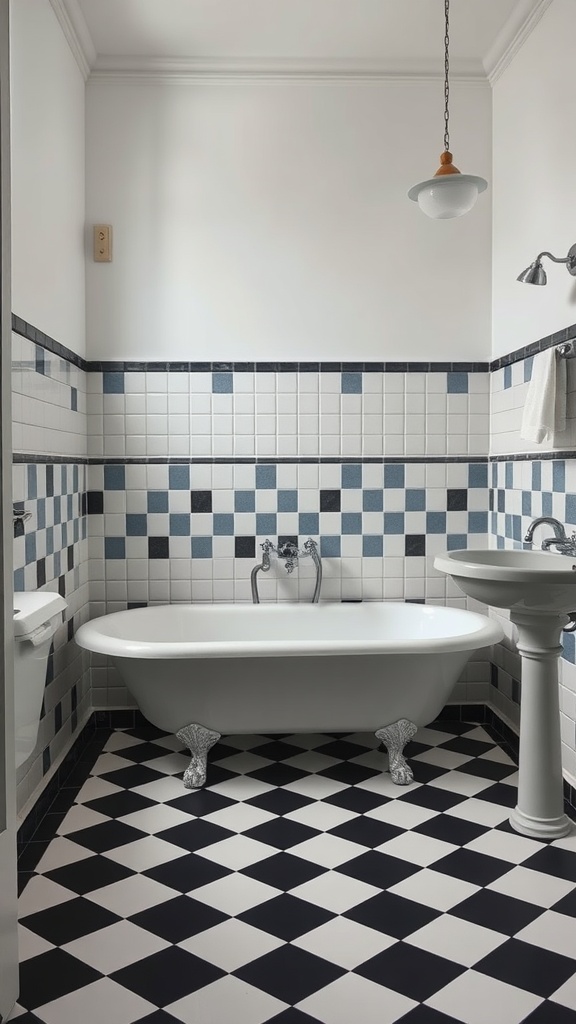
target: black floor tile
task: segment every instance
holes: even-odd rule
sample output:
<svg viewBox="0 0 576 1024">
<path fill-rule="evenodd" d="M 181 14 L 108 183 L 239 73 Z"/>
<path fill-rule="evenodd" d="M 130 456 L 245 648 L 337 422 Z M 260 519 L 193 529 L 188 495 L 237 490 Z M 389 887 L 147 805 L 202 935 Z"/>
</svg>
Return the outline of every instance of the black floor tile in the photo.
<svg viewBox="0 0 576 1024">
<path fill-rule="evenodd" d="M 317 747 L 317 752 L 340 760 L 349 760 L 367 753 L 367 748 L 353 742 L 343 739 L 336 739 Z"/>
<path fill-rule="evenodd" d="M 272 786 L 285 786 L 291 783 L 306 777 L 308 773 L 289 765 L 279 762 L 274 762 L 251 772 L 247 776 Z"/>
<path fill-rule="evenodd" d="M 404 1016 L 397 1021 L 397 1024 L 462 1024 L 456 1018 L 446 1015 L 423 1004 L 421 1004 L 415 1007 Z"/>
<path fill-rule="evenodd" d="M 180 896 L 131 916 L 130 920 L 135 924 L 149 931 L 174 944 L 178 943 L 227 920 L 226 915 L 217 910 L 186 896 Z"/>
<path fill-rule="evenodd" d="M 282 852 L 244 868 L 241 873 L 286 892 L 324 873 L 326 869 L 305 859 L 283 852 Z"/>
<path fill-rule="evenodd" d="M 354 972 L 376 983 L 398 992 L 412 999 L 422 1002 L 447 985 L 466 970 L 465 968 L 433 953 L 402 942 L 398 942 L 358 967 Z"/>
<path fill-rule="evenodd" d="M 191 853 L 151 868 L 141 873 L 175 890 L 186 893 L 232 873 L 229 869 L 207 858 Z"/>
<path fill-rule="evenodd" d="M 533 905 L 525 901 L 516 899 L 487 889 L 482 889 L 450 910 L 450 914 L 490 929 L 498 931 L 511 936 L 518 932 L 544 913 L 544 909 Z"/>
<path fill-rule="evenodd" d="M 317 830 L 286 818 L 278 818 L 266 822 L 247 831 L 243 835 L 260 842 L 284 850 L 291 848 L 312 838 L 318 834 Z"/>
<path fill-rule="evenodd" d="M 111 850 L 147 837 L 146 833 L 124 823 L 111 820 L 85 829 L 79 830 L 68 835 L 68 839 L 97 853 L 101 853 Z"/>
<path fill-rule="evenodd" d="M 402 834 L 402 829 L 370 817 L 359 815 L 330 830 L 329 834 L 333 835 L 372 849 Z"/>
<path fill-rule="evenodd" d="M 97 971 L 60 949 L 55 949 L 24 961 L 20 965 L 20 988 L 19 1003 L 26 1009 L 35 1009 L 98 980 L 102 975 Z"/>
<path fill-rule="evenodd" d="M 138 744 L 134 744 L 124 748 L 114 750 L 115 756 L 122 757 L 131 762 L 138 763 L 146 762 L 159 757 L 164 757 L 173 752 L 170 749 L 151 742 L 143 742 Z"/>
<path fill-rule="evenodd" d="M 494 744 L 488 741 L 482 741 L 469 738 L 465 736 L 460 736 L 450 740 L 439 745 L 439 749 L 443 749 L 467 755 L 474 757 L 478 757 L 492 748 Z"/>
<path fill-rule="evenodd" d="M 529 868 L 571 881 L 576 883 L 576 857 L 573 852 L 561 849 L 557 847 L 546 846 L 522 863 L 524 868 Z"/>
<path fill-rule="evenodd" d="M 256 960 L 234 972 L 235 976 L 285 1002 L 297 1003 L 313 993 L 333 982 L 345 972 L 335 965 L 295 946 L 287 944 Z"/>
<path fill-rule="evenodd" d="M 251 749 L 251 753 L 261 757 L 266 758 L 272 761 L 283 761 L 295 756 L 303 753 L 303 748 L 293 744 L 284 742 L 278 739 L 273 740 L 255 747 Z"/>
<path fill-rule="evenodd" d="M 502 806 L 512 808 L 516 806 L 518 795 L 516 786 L 507 785 L 504 783 L 497 783 L 488 787 L 477 794 L 475 798 Z"/>
<path fill-rule="evenodd" d="M 505 983 L 531 992 L 543 997 L 549 997 L 575 973 L 576 962 L 572 959 L 511 937 L 506 943 L 475 964 L 474 970 L 488 975 Z"/>
<path fill-rule="evenodd" d="M 125 768 L 121 768 L 105 774 L 100 777 L 114 785 L 127 789 L 132 789 L 167 777 L 165 775 L 145 765 L 135 764 Z"/>
<path fill-rule="evenodd" d="M 460 773 L 467 774 L 497 782 L 510 776 L 516 772 L 516 766 L 484 758 L 474 758 L 454 770 Z"/>
<path fill-rule="evenodd" d="M 233 804 L 234 801 L 208 789 L 200 789 L 200 790 L 184 792 L 182 796 L 179 796 L 167 802 L 166 806 L 170 806 L 189 814 L 197 817 L 201 817 L 215 812 Z"/>
<path fill-rule="evenodd" d="M 576 889 L 573 890 L 550 908 L 555 912 L 567 915 L 567 916 L 576 917 Z"/>
<path fill-rule="evenodd" d="M 155 802 L 137 793 L 132 792 L 128 790 L 124 790 L 90 801 L 85 804 L 94 811 L 115 819 L 155 805 Z"/>
<path fill-rule="evenodd" d="M 228 830 L 202 819 L 198 820 L 191 820 L 157 833 L 158 838 L 190 852 L 198 850 L 231 837 L 236 834 Z"/>
<path fill-rule="evenodd" d="M 325 777 L 350 786 L 354 786 L 371 778 L 378 776 L 382 773 L 374 769 L 349 761 L 344 761 L 340 763 L 333 765 L 318 772 L 319 777 Z M 385 769 L 385 761 L 383 764 L 382 771 Z"/>
<path fill-rule="evenodd" d="M 332 913 L 307 901 L 301 900 L 289 894 L 283 894 L 238 915 L 239 919 L 251 925 L 288 942 L 320 926 L 336 916 Z"/>
<path fill-rule="evenodd" d="M 471 850 L 461 848 L 434 862 L 434 870 L 472 883 L 484 887 L 511 870 L 510 863 L 497 858 L 488 856 Z"/>
<path fill-rule="evenodd" d="M 247 800 L 246 803 L 260 808 L 269 812 L 280 816 L 288 814 L 292 811 L 300 808 L 314 802 L 312 799 L 303 795 L 289 790 L 279 789 L 273 789 Z"/>
<path fill-rule="evenodd" d="M 346 912 L 342 916 L 399 939 L 405 938 L 441 915 L 437 911 L 388 892 L 383 892 Z"/>
<path fill-rule="evenodd" d="M 421 870 L 420 866 L 375 850 L 371 850 L 340 865 L 335 869 L 340 873 L 349 876 L 384 890 L 393 886 Z"/>
<path fill-rule="evenodd" d="M 524 1024 L 576 1024 L 576 1011 L 563 1006 L 553 1001 L 546 1000 L 537 1007 L 529 1016 L 525 1018 Z"/>
<path fill-rule="evenodd" d="M 463 795 L 431 786 L 422 785 L 415 789 L 408 792 L 397 798 L 398 800 L 433 810 L 441 811 L 445 811 L 457 805 L 467 799 Z"/>
<path fill-rule="evenodd" d="M 82 897 L 79 897 L 22 918 L 24 926 L 53 944 L 61 946 L 90 933 L 109 926 L 119 921 L 119 917 L 108 910 Z"/>
<path fill-rule="evenodd" d="M 480 836 L 491 830 L 485 826 L 447 814 L 438 814 L 412 829 L 414 833 L 426 835 L 436 839 L 450 843 L 457 846 L 464 846 Z"/>
<path fill-rule="evenodd" d="M 86 858 L 47 872 L 46 877 L 68 889 L 81 895 L 88 893 L 133 875 L 133 871 L 109 858 L 103 855 Z"/>
<path fill-rule="evenodd" d="M 111 980 L 131 990 L 160 1008 L 188 995 L 224 976 L 225 972 L 213 965 L 177 947 L 171 946 L 109 975 Z"/>
<path fill-rule="evenodd" d="M 365 814 L 376 807 L 383 806 L 390 801 L 385 797 L 367 790 L 354 788 L 350 787 L 324 798 L 324 802 L 361 814 Z"/>
</svg>

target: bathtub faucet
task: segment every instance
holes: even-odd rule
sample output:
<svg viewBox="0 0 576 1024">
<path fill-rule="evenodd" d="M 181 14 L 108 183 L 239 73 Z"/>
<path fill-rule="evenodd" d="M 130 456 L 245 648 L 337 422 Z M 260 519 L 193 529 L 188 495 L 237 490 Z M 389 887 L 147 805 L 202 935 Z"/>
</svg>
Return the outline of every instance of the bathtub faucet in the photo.
<svg viewBox="0 0 576 1024">
<path fill-rule="evenodd" d="M 288 541 L 276 547 L 268 538 L 260 545 L 263 551 L 261 564 L 254 567 L 251 573 L 251 590 L 253 603 L 260 603 L 257 585 L 257 572 L 268 572 L 271 564 L 270 559 L 271 552 L 284 561 L 287 574 L 291 574 L 296 567 L 300 558 L 311 556 L 316 570 L 316 582 L 312 602 L 318 604 L 322 579 L 322 569 L 321 560 L 317 545 L 313 539 L 309 538 L 301 549 L 292 541 Z"/>
</svg>

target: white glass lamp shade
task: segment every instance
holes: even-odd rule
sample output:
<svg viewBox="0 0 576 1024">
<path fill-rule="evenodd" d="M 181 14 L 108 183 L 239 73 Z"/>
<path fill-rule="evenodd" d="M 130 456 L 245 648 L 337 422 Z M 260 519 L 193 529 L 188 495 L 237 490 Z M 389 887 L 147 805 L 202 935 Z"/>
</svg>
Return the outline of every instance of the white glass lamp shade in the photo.
<svg viewBox="0 0 576 1024">
<path fill-rule="evenodd" d="M 409 190 L 408 197 L 413 201 L 417 201 L 422 211 L 429 217 L 433 219 L 448 219 L 458 217 L 467 213 L 475 204 L 479 194 L 487 188 L 487 182 L 480 177 L 458 173 L 454 173 L 434 177 L 418 184 Z"/>
</svg>

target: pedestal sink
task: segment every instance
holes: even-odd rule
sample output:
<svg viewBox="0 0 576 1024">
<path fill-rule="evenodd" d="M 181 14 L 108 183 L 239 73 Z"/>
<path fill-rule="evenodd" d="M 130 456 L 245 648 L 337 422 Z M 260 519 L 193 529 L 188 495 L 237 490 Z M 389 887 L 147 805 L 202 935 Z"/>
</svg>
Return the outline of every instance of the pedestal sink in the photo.
<svg viewBox="0 0 576 1024">
<path fill-rule="evenodd" d="M 509 609 L 511 619 L 519 629 L 517 647 L 522 659 L 522 694 L 521 698 L 518 802 L 510 817 L 511 826 L 521 834 L 544 839 L 560 838 L 571 831 L 573 825 L 564 813 L 558 687 L 558 659 L 563 650 L 560 641 L 561 631 L 570 622 L 570 613 L 576 611 L 576 558 L 542 551 L 468 549 L 448 552 L 435 557 L 434 567 L 448 574 L 465 594 L 492 606 Z"/>
</svg>

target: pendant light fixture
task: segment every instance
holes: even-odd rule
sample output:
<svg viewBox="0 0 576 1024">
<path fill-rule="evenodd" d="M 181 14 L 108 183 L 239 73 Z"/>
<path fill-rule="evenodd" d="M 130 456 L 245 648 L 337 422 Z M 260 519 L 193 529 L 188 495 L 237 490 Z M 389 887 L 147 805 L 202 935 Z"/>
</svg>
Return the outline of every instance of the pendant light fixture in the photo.
<svg viewBox="0 0 576 1024">
<path fill-rule="evenodd" d="M 419 204 L 421 210 L 428 216 L 434 219 L 447 219 L 461 216 L 469 211 L 474 205 L 480 192 L 487 188 L 487 182 L 481 177 L 463 174 L 452 163 L 452 155 L 449 149 L 449 8 L 450 0 L 444 0 L 445 14 L 445 30 L 444 43 L 445 57 L 444 96 L 445 100 L 444 113 L 444 151 L 440 156 L 441 165 L 432 178 L 419 183 L 409 190 L 408 197 Z"/>
</svg>

